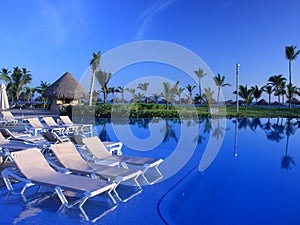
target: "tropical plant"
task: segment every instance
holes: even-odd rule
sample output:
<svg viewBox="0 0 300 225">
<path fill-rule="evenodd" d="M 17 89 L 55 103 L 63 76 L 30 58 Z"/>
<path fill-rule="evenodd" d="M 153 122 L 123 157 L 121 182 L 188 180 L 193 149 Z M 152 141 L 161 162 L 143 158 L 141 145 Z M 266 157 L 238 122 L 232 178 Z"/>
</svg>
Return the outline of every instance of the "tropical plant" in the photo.
<svg viewBox="0 0 300 225">
<path fill-rule="evenodd" d="M 216 85 L 218 88 L 217 99 L 217 103 L 219 103 L 219 99 L 220 91 L 221 87 L 230 86 L 232 85 L 229 83 L 224 83 L 225 81 L 225 76 L 220 77 L 222 76 L 220 74 L 216 74 L 218 75 L 212 78 L 214 79 Z"/>
<path fill-rule="evenodd" d="M 198 78 L 199 92 L 200 97 L 202 95 L 201 90 L 202 89 L 201 86 L 201 79 L 206 75 L 208 74 L 204 73 L 204 70 L 200 68 L 198 70 L 194 71 L 194 72 Z"/>
<path fill-rule="evenodd" d="M 196 86 L 193 86 L 189 84 L 186 86 L 186 88 L 189 93 L 189 102 L 191 105 L 192 101 L 192 96 L 193 88 L 194 90 Z"/>
<path fill-rule="evenodd" d="M 244 86 L 242 85 L 239 86 L 239 91 L 238 93 L 240 97 L 244 99 L 245 103 L 245 110 L 247 110 L 248 105 L 251 104 L 251 103 L 253 99 L 253 94 L 252 89 L 248 89 L 247 85 Z"/>
<path fill-rule="evenodd" d="M 144 97 L 145 99 L 145 95 L 141 93 L 136 93 L 138 94 L 134 94 L 134 98 L 136 101 L 137 102 L 141 102 Z"/>
<path fill-rule="evenodd" d="M 50 85 L 49 83 L 42 81 L 40 81 L 40 85 L 36 87 L 36 91 L 40 94 L 43 101 L 43 108 L 47 107 L 46 106 L 47 100 L 48 102 L 48 97 L 43 96 L 43 95 L 45 91 Z"/>
<path fill-rule="evenodd" d="M 300 95 L 298 94 L 300 94 L 298 88 L 295 86 L 291 85 L 287 85 L 286 95 L 288 100 L 289 106 L 290 109 L 291 107 L 292 101 L 296 94 Z"/>
<path fill-rule="evenodd" d="M 205 100 L 205 102 L 208 108 L 209 110 L 212 103 L 213 99 L 213 97 L 212 97 L 214 92 L 210 89 L 212 88 L 205 88 L 204 91 L 204 95 L 203 93 Z"/>
<path fill-rule="evenodd" d="M 7 86 L 10 81 L 10 76 L 8 75 L 12 72 L 8 70 L 9 69 L 3 68 L 1 70 L 0 79 L 6 82 L 5 85 Z"/>
<path fill-rule="evenodd" d="M 23 89 L 24 85 L 28 84 L 31 82 L 32 78 L 30 72 L 26 68 L 22 68 L 22 70 L 17 67 L 15 67 L 13 68 L 13 72 L 10 77 L 9 75 L 9 71 L 3 71 L 3 68 L 2 70 L 1 79 L 7 82 L 7 89 L 12 98 L 12 100 L 16 99 L 17 106 L 18 104 L 20 94 Z M 7 73 L 2 73 L 5 72 Z"/>
<path fill-rule="evenodd" d="M 36 92 L 36 88 L 31 88 L 27 86 L 23 89 L 25 90 L 20 94 L 26 99 L 28 105 L 29 104 L 30 104 L 32 100 L 32 95 L 33 97 L 35 90 Z"/>
<path fill-rule="evenodd" d="M 107 90 L 107 92 L 112 94 L 112 102 L 116 101 L 115 100 L 115 94 L 116 92 L 120 92 L 121 91 L 117 88 L 115 87 L 109 87 Z"/>
<path fill-rule="evenodd" d="M 263 90 L 256 85 L 254 86 L 251 87 L 251 88 L 253 95 L 253 96 L 256 100 L 256 105 L 257 103 L 259 98 L 261 97 L 262 93 Z"/>
<path fill-rule="evenodd" d="M 185 88 L 183 87 L 178 87 L 176 90 L 176 95 L 178 96 L 179 100 L 179 104 L 183 103 L 182 102 L 181 99 L 181 95 L 183 92 Z"/>
<path fill-rule="evenodd" d="M 144 92 L 144 96 L 145 96 L 147 102 L 148 102 L 147 93 L 148 88 L 150 83 L 148 82 L 144 82 L 146 83 L 139 83 L 137 87 L 139 89 L 143 91 Z"/>
<path fill-rule="evenodd" d="M 136 89 L 132 88 L 126 88 L 124 89 L 132 95 L 131 102 L 134 102 L 134 97 Z"/>
<path fill-rule="evenodd" d="M 281 74 L 279 75 L 274 75 L 270 77 L 269 77 L 267 86 L 268 85 L 272 85 L 274 88 L 275 92 L 275 96 L 278 96 L 278 102 L 280 102 L 280 97 L 281 93 L 280 90 L 282 90 L 283 82 L 287 81 L 286 80 L 286 78 L 284 78 Z"/>
<path fill-rule="evenodd" d="M 271 95 L 274 91 L 274 90 L 273 86 L 269 85 L 264 85 L 266 86 L 263 86 L 262 90 L 268 94 L 268 103 L 271 104 Z"/>
<path fill-rule="evenodd" d="M 169 104 L 174 98 L 176 91 L 177 88 L 179 84 L 179 81 L 177 81 L 175 85 L 172 88 L 169 82 L 163 82 L 163 90 L 161 94 L 161 96 L 165 98 L 166 104 L 166 109 L 169 110 Z"/>
<path fill-rule="evenodd" d="M 124 102 L 124 98 L 125 88 L 120 86 L 119 85 L 118 89 L 121 94 L 121 101 L 123 105 Z"/>
<path fill-rule="evenodd" d="M 90 62 L 90 65 L 92 69 L 92 73 L 90 89 L 89 96 L 89 106 L 93 105 L 92 104 L 93 95 L 92 95 L 94 88 L 94 82 L 97 70 L 98 67 L 100 63 L 100 60 L 101 54 L 99 50 L 97 53 L 93 52 L 93 57 Z"/>
<path fill-rule="evenodd" d="M 291 79 L 292 75 L 291 67 L 292 63 L 292 61 L 296 59 L 297 56 L 300 52 L 300 50 L 299 50 L 295 52 L 296 48 L 296 46 L 292 45 L 290 46 L 286 46 L 285 49 L 285 53 L 286 57 L 289 61 L 289 85 L 293 84 L 292 83 Z"/>
<path fill-rule="evenodd" d="M 103 100 L 105 104 L 107 101 L 108 89 L 107 85 L 109 81 L 110 80 L 112 75 L 111 73 L 100 70 L 98 70 L 97 72 L 96 70 L 95 77 L 96 77 L 98 81 L 101 86 L 103 94 Z"/>
</svg>

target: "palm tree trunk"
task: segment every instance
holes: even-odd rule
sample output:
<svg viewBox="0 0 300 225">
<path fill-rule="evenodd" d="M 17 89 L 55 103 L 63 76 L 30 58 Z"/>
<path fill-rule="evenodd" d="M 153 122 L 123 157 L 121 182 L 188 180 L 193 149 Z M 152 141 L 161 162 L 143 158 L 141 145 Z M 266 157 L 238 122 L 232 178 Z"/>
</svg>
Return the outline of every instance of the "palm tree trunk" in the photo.
<svg viewBox="0 0 300 225">
<path fill-rule="evenodd" d="M 289 63 L 289 84 L 290 86 L 292 82 L 291 79 L 291 67 L 292 61 L 290 58 Z"/>
<path fill-rule="evenodd" d="M 93 105 L 92 104 L 93 92 L 94 86 L 95 72 L 97 71 L 93 71 L 93 72 L 91 80 L 90 90 L 89 97 L 89 106 Z"/>
</svg>

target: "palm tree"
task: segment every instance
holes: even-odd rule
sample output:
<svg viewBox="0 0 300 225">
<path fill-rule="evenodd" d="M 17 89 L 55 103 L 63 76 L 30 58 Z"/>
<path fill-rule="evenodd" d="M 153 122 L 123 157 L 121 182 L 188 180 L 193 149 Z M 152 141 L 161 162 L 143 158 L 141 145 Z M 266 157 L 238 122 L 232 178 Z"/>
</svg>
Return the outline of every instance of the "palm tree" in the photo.
<svg viewBox="0 0 300 225">
<path fill-rule="evenodd" d="M 208 108 L 209 109 L 211 105 L 213 99 L 212 97 L 214 92 L 210 90 L 212 89 L 208 88 L 205 88 L 204 91 L 205 102 Z"/>
<path fill-rule="evenodd" d="M 192 102 L 192 93 L 193 89 L 197 86 L 191 86 L 189 83 L 186 87 L 187 91 L 188 89 L 189 95 L 189 101 L 191 105 Z"/>
<path fill-rule="evenodd" d="M 100 70 L 98 70 L 97 72 L 96 70 L 95 76 L 100 84 L 103 92 L 103 100 L 105 104 L 107 101 L 108 89 L 107 85 L 109 81 L 111 78 L 112 74 L 108 72 L 108 73 L 104 71 Z"/>
<path fill-rule="evenodd" d="M 194 72 L 198 78 L 199 92 L 199 96 L 201 96 L 201 79 L 206 75 L 208 74 L 204 73 L 204 70 L 199 68 L 198 70 L 194 71 Z"/>
<path fill-rule="evenodd" d="M 252 89 L 248 89 L 247 85 L 244 86 L 242 85 L 239 86 L 239 91 L 238 93 L 240 97 L 244 99 L 245 103 L 245 110 L 247 110 L 247 106 L 252 102 L 253 98 L 252 94 L 253 95 Z"/>
<path fill-rule="evenodd" d="M 279 75 L 274 75 L 270 77 L 269 77 L 268 81 L 269 81 L 267 85 L 271 85 L 274 87 L 275 93 L 275 97 L 277 94 L 278 98 L 278 102 L 280 102 L 280 90 L 282 86 L 282 83 L 286 81 L 286 77 L 285 79 L 281 74 Z"/>
<path fill-rule="evenodd" d="M 293 84 L 292 83 L 291 78 L 292 75 L 290 74 L 292 73 L 291 70 L 292 61 L 296 59 L 297 56 L 300 52 L 300 50 L 299 50 L 295 52 L 296 46 L 290 45 L 292 46 L 286 46 L 285 49 L 285 53 L 286 57 L 289 61 L 289 85 Z"/>
<path fill-rule="evenodd" d="M 146 101 L 148 104 L 147 91 L 150 83 L 148 82 L 144 82 L 146 83 L 139 83 L 137 88 L 143 91 L 144 93 L 145 98 L 146 96 Z"/>
<path fill-rule="evenodd" d="M 161 96 L 161 94 L 155 93 L 151 96 L 153 96 L 155 102 L 158 103 L 158 101 Z"/>
<path fill-rule="evenodd" d="M 2 74 L 1 78 L 5 80 L 8 83 L 7 88 L 7 89 L 10 93 L 13 99 L 15 98 L 16 100 L 17 105 L 18 103 L 20 94 L 23 89 L 24 85 L 28 84 L 31 82 L 32 78 L 30 72 L 26 68 L 22 68 L 22 70 L 17 67 L 15 67 L 13 68 L 13 72 L 10 77 L 8 74 Z"/>
<path fill-rule="evenodd" d="M 214 79 L 216 85 L 218 88 L 217 99 L 217 103 L 219 103 L 219 99 L 220 91 L 221 87 L 230 86 L 232 85 L 229 83 L 224 83 L 225 79 L 225 76 L 222 76 L 222 78 L 220 74 L 216 74 L 218 75 L 212 78 Z"/>
<path fill-rule="evenodd" d="M 48 98 L 43 96 L 43 95 L 45 91 L 50 85 L 49 83 L 42 81 L 41 81 L 39 86 L 35 88 L 37 89 L 36 90 L 40 95 L 41 93 L 41 95 L 43 102 L 43 108 L 47 107 L 46 106 L 46 102 L 48 101 Z"/>
<path fill-rule="evenodd" d="M 0 77 L 0 79 L 6 82 L 5 86 L 6 85 L 7 86 L 10 81 L 10 76 L 8 75 L 12 72 L 5 68 L 2 68 L 0 74 L 1 72 Z"/>
<path fill-rule="evenodd" d="M 130 101 L 134 102 L 134 97 L 136 89 L 132 88 L 126 88 L 125 90 L 129 92 L 129 94 L 130 92 L 132 96 L 132 100 Z"/>
<path fill-rule="evenodd" d="M 28 105 L 29 104 L 30 104 L 32 96 L 35 94 L 33 93 L 37 90 L 35 88 L 31 88 L 27 86 L 23 89 L 25 90 L 20 94 L 26 99 Z"/>
<path fill-rule="evenodd" d="M 175 85 L 172 88 L 170 84 L 171 83 L 165 82 L 163 82 L 163 93 L 162 91 L 161 96 L 165 98 L 166 104 L 166 109 L 169 110 L 169 104 L 174 97 L 174 96 L 176 92 L 176 90 L 179 84 L 179 81 L 177 81 Z"/>
<path fill-rule="evenodd" d="M 298 95 L 300 94 L 297 87 L 292 85 L 287 85 L 287 89 L 286 93 L 289 105 L 289 108 L 291 108 L 292 99 L 294 98 L 295 94 L 299 94 Z"/>
<path fill-rule="evenodd" d="M 272 94 L 274 90 L 273 86 L 269 85 L 264 85 L 266 86 L 263 86 L 262 90 L 268 94 L 268 100 L 270 106 L 271 103 L 271 94 Z"/>
<path fill-rule="evenodd" d="M 256 105 L 258 101 L 258 98 L 260 98 L 262 94 L 262 89 L 260 88 L 256 85 L 254 86 L 251 87 L 251 88 L 253 95 L 253 96 L 256 100 Z"/>
<path fill-rule="evenodd" d="M 141 102 L 142 100 L 145 96 L 145 95 L 141 93 L 134 94 L 134 97 L 132 98 L 136 99 L 137 102 Z"/>
<path fill-rule="evenodd" d="M 125 88 L 120 86 L 119 85 L 118 89 L 121 94 L 121 101 L 123 105 L 124 103 L 124 98 Z"/>
<path fill-rule="evenodd" d="M 94 81 L 97 69 L 100 63 L 100 60 L 101 54 L 99 50 L 97 53 L 92 52 L 93 56 L 93 57 L 90 62 L 90 65 L 92 69 L 92 75 L 90 88 L 89 97 L 89 106 L 93 105 L 92 104 L 93 95 L 92 97 L 92 95 L 94 87 Z"/>
<path fill-rule="evenodd" d="M 120 92 L 121 91 L 117 88 L 113 87 L 109 87 L 107 91 L 109 91 L 107 92 L 112 94 L 112 102 L 114 102 L 115 98 L 115 94 L 116 92 Z"/>
<path fill-rule="evenodd" d="M 178 96 L 179 100 L 179 104 L 181 104 L 181 95 L 183 92 L 185 88 L 183 87 L 178 87 L 176 90 L 176 95 Z"/>
</svg>

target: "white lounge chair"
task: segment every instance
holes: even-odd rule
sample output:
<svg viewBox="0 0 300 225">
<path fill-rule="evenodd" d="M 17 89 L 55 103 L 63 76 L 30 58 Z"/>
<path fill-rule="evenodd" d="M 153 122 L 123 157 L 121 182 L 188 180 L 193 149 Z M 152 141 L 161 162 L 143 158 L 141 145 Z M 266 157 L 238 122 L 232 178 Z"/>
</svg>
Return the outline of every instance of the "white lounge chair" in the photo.
<svg viewBox="0 0 300 225">
<path fill-rule="evenodd" d="M 107 192 L 114 204 L 117 204 L 111 193 L 116 188 L 117 184 L 110 182 L 86 177 L 67 174 L 56 172 L 48 163 L 40 151 L 36 148 L 31 148 L 26 150 L 12 153 L 13 160 L 17 167 L 17 169 L 8 168 L 2 171 L 2 176 L 6 186 L 9 191 L 13 191 L 13 187 L 9 178 L 12 177 L 20 181 L 25 182 L 25 184 L 21 192 L 22 195 L 27 188 L 35 184 L 48 187 L 53 188 L 57 194 L 62 204 L 69 208 L 79 203 L 79 208 L 81 208 L 88 199 L 102 193 Z M 82 198 L 74 203 L 70 204 L 64 194 L 64 190 L 75 192 L 81 194 Z"/>
<path fill-rule="evenodd" d="M 7 126 L 14 126 L 18 124 L 18 121 L 13 115 L 10 111 L 1 111 L 2 117 L 6 122 L 4 125 Z"/>
<path fill-rule="evenodd" d="M 90 163 L 84 160 L 72 142 L 62 142 L 64 143 L 56 144 L 52 145 L 52 150 L 58 160 L 60 164 L 68 170 L 76 173 L 90 176 L 94 178 L 100 177 L 114 182 L 118 184 L 122 182 L 129 181 L 133 181 L 139 190 L 127 198 L 123 199 L 117 194 L 118 199 L 125 202 L 140 193 L 143 190 L 137 180 L 142 173 L 142 171 L 133 169 L 127 169 L 119 167 L 115 167 L 106 165 L 101 165 L 93 163 Z"/>
<path fill-rule="evenodd" d="M 46 125 L 52 128 L 63 128 L 63 133 L 69 134 L 70 133 L 77 133 L 78 127 L 79 126 L 73 125 L 61 124 L 57 124 L 55 120 L 54 121 L 53 117 L 48 116 L 46 117 L 42 117 L 43 121 L 47 124 Z"/>
<path fill-rule="evenodd" d="M 139 157 L 122 155 L 114 155 L 107 151 L 105 146 L 102 142 L 99 137 L 93 136 L 95 137 L 91 137 L 83 139 L 83 142 L 88 150 L 89 150 L 95 159 L 99 160 L 103 160 L 104 162 L 111 161 L 117 161 L 125 167 L 132 166 L 137 167 L 142 169 L 143 173 L 142 175 L 148 184 L 152 184 L 156 182 L 162 178 L 163 176 L 158 167 L 163 161 L 162 159 L 152 158 Z M 151 181 L 149 180 L 149 176 L 147 176 L 147 172 L 152 168 L 156 171 L 158 175 L 155 179 Z"/>
<path fill-rule="evenodd" d="M 77 132 L 78 131 L 82 131 L 80 132 L 84 134 L 89 134 L 91 137 L 93 133 L 93 125 L 91 124 L 77 124 L 73 123 L 71 119 L 70 120 L 69 116 L 60 116 L 61 125 L 62 124 L 64 124 L 70 126 L 77 126 L 78 128 Z"/>
<path fill-rule="evenodd" d="M 39 133 L 45 131 L 56 132 L 62 134 L 64 129 L 63 127 L 52 127 L 45 125 L 44 125 L 40 122 L 38 118 L 27 118 L 28 123 L 26 127 L 25 125 L 25 129 L 26 129 L 28 133 L 33 133 L 33 136 L 35 136 Z"/>
</svg>

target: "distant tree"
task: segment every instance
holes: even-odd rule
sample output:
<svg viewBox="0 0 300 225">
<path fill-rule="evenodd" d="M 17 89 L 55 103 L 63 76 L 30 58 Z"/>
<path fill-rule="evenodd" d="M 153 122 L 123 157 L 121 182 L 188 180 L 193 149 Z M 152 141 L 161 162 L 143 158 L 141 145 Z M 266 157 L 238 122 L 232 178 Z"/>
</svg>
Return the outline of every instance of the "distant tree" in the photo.
<svg viewBox="0 0 300 225">
<path fill-rule="evenodd" d="M 94 82 L 96 74 L 97 69 L 100 63 L 100 60 L 101 54 L 99 50 L 97 53 L 93 52 L 93 57 L 90 62 L 90 65 L 92 69 L 92 73 L 90 89 L 89 96 L 89 106 L 93 105 L 92 104 L 93 95 L 91 94 L 93 94 L 94 86 Z"/>
<path fill-rule="evenodd" d="M 31 88 L 27 86 L 23 89 L 25 90 L 20 94 L 26 99 L 28 105 L 29 104 L 30 104 L 32 100 L 32 95 L 33 97 L 34 93 L 36 90 L 35 88 Z"/>
<path fill-rule="evenodd" d="M 178 87 L 176 90 L 176 95 L 178 96 L 179 100 L 179 104 L 181 104 L 181 95 L 183 92 L 185 88 L 183 87 Z"/>
<path fill-rule="evenodd" d="M 112 102 L 116 101 L 115 100 L 115 93 L 120 92 L 120 90 L 118 88 L 114 87 L 109 87 L 107 91 L 109 91 L 107 92 L 112 94 Z"/>
<path fill-rule="evenodd" d="M 288 100 L 289 106 L 290 109 L 291 107 L 292 99 L 294 98 L 296 94 L 298 95 L 300 94 L 298 88 L 295 86 L 291 85 L 287 85 L 286 95 Z"/>
<path fill-rule="evenodd" d="M 169 82 L 163 82 L 163 90 L 161 94 L 161 96 L 165 98 L 166 104 L 166 109 L 169 110 L 169 103 L 173 100 L 176 93 L 176 90 L 179 84 L 179 81 L 177 81 L 175 85 L 172 88 Z"/>
<path fill-rule="evenodd" d="M 239 91 L 238 93 L 240 97 L 244 99 L 245 103 L 245 110 L 247 110 L 248 105 L 251 104 L 251 103 L 253 99 L 253 93 L 251 89 L 248 89 L 247 85 L 244 86 L 242 85 L 239 86 Z"/>
<path fill-rule="evenodd" d="M 148 82 L 144 82 L 146 83 L 139 83 L 137 88 L 143 91 L 144 93 L 145 99 L 146 97 L 146 102 L 148 103 L 147 91 L 150 83 Z"/>
<path fill-rule="evenodd" d="M 2 68 L 0 74 L 1 72 L 0 77 L 0 79 L 4 81 L 6 86 L 8 85 L 8 84 L 11 80 L 10 75 L 8 75 L 12 72 L 5 68 Z"/>
<path fill-rule="evenodd" d="M 275 96 L 278 96 L 278 102 L 280 102 L 280 91 L 282 87 L 282 83 L 286 81 L 286 77 L 285 79 L 281 74 L 279 75 L 274 75 L 270 77 L 269 77 L 267 86 L 268 85 L 272 85 L 274 88 L 275 92 Z"/>
<path fill-rule="evenodd" d="M 256 105 L 257 103 L 259 98 L 261 97 L 262 93 L 263 90 L 256 85 L 254 86 L 251 87 L 251 88 L 253 95 L 253 96 L 256 100 Z"/>
<path fill-rule="evenodd" d="M 110 80 L 112 75 L 111 73 L 100 70 L 98 70 L 97 72 L 96 70 L 95 77 L 96 77 L 98 81 L 101 86 L 103 94 L 103 100 L 105 104 L 107 101 L 108 89 L 107 85 L 109 81 Z"/>
<path fill-rule="evenodd" d="M 270 105 L 271 103 L 271 95 L 274 91 L 274 90 L 273 86 L 269 85 L 264 85 L 266 86 L 263 86 L 262 90 L 268 94 L 268 101 Z"/>
<path fill-rule="evenodd" d="M 48 97 L 46 97 L 43 95 L 45 91 L 50 85 L 49 83 L 42 81 L 41 81 L 39 86 L 36 87 L 36 91 L 40 94 L 43 101 L 43 108 L 46 108 L 46 104 L 48 100 Z"/>
<path fill-rule="evenodd" d="M 292 71 L 291 69 L 292 61 L 296 59 L 297 55 L 299 55 L 300 51 L 300 50 L 296 51 L 294 50 L 296 50 L 296 46 L 290 45 L 292 46 L 286 46 L 285 49 L 285 53 L 286 57 L 289 61 L 289 84 L 291 87 L 292 83 L 291 79 L 292 75 Z"/>
<path fill-rule="evenodd" d="M 192 101 L 192 96 L 193 88 L 194 90 L 196 86 L 193 86 L 189 84 L 186 86 L 186 88 L 189 93 L 189 102 L 191 105 Z"/>
<path fill-rule="evenodd" d="M 194 71 L 194 72 L 198 78 L 199 92 L 200 97 L 202 95 L 201 90 L 201 79 L 208 74 L 204 73 L 204 70 L 200 68 L 198 70 Z"/>
<path fill-rule="evenodd" d="M 212 88 L 205 88 L 204 90 L 204 94 L 205 102 L 208 108 L 209 110 L 210 108 L 213 100 L 213 96 L 212 98 L 214 92 L 210 89 Z"/>
<path fill-rule="evenodd" d="M 7 81 L 7 89 L 10 94 L 12 98 L 12 100 L 16 99 L 16 103 L 18 104 L 20 94 L 23 89 L 25 85 L 30 83 L 32 79 L 32 76 L 29 71 L 25 68 L 19 69 L 18 67 L 14 67 L 13 69 L 13 73 L 9 77 L 9 73 L 4 73 L 2 72 L 6 72 L 2 70 L 1 79 L 3 79 L 6 83 Z"/>
<path fill-rule="evenodd" d="M 123 105 L 124 103 L 124 98 L 125 88 L 120 86 L 119 85 L 118 89 L 121 95 L 121 101 Z"/>
<path fill-rule="evenodd" d="M 136 93 L 138 94 L 134 94 L 134 98 L 137 102 L 141 102 L 144 97 L 145 99 L 145 95 L 142 93 Z"/>
<path fill-rule="evenodd" d="M 219 99 L 220 91 L 221 87 L 230 86 L 232 85 L 229 83 L 224 83 L 225 81 L 225 76 L 220 77 L 222 76 L 220 74 L 216 74 L 218 75 L 212 78 L 214 79 L 216 85 L 218 88 L 217 99 L 217 103 L 219 103 Z"/>
<path fill-rule="evenodd" d="M 132 97 L 131 102 L 134 102 L 134 97 L 136 89 L 132 88 L 125 88 L 126 91 L 130 93 L 131 93 Z"/>
<path fill-rule="evenodd" d="M 158 103 L 158 101 L 161 96 L 161 94 L 155 93 L 151 96 L 153 96 L 155 102 Z"/>
</svg>

